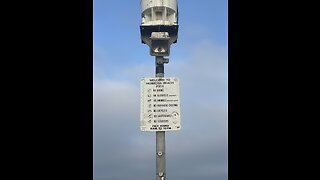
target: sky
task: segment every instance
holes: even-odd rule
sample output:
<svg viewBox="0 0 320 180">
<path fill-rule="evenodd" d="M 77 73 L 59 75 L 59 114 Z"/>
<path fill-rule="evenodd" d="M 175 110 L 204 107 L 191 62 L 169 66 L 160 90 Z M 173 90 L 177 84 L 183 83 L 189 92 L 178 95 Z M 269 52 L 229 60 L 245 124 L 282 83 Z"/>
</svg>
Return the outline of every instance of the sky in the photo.
<svg viewBox="0 0 320 180">
<path fill-rule="evenodd" d="M 166 132 L 166 169 L 167 179 L 182 180 L 228 180 L 228 174 L 228 80 L 228 41 L 228 0 L 178 0 L 179 14 L 179 25 L 178 40 L 176 44 L 171 45 L 169 63 L 165 65 L 165 77 L 178 77 L 180 81 L 181 131 Z M 155 162 L 155 132 L 140 132 L 140 79 L 144 77 L 155 77 L 155 57 L 149 55 L 149 46 L 141 43 L 139 27 L 141 23 L 140 0 L 94 0 L 93 18 L 94 70 L 94 97 L 93 101 L 94 119 L 94 168 L 94 180 L 148 180 L 156 178 Z"/>
</svg>

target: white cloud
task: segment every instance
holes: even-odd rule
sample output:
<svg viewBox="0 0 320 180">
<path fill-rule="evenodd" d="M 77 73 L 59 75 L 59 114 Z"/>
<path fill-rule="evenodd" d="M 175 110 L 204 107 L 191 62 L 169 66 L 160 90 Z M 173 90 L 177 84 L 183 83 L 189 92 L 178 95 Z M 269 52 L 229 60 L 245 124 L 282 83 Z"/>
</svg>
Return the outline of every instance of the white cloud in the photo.
<svg viewBox="0 0 320 180">
<path fill-rule="evenodd" d="M 94 107 L 95 113 L 99 113 L 99 114 L 107 117 L 112 116 L 110 117 L 116 116 L 120 117 L 125 114 L 129 114 L 134 115 L 139 109 L 139 96 L 140 96 L 139 92 L 138 85 L 135 86 L 131 84 L 124 82 L 120 82 L 108 80 L 103 81 L 96 81 L 94 85 Z"/>
</svg>

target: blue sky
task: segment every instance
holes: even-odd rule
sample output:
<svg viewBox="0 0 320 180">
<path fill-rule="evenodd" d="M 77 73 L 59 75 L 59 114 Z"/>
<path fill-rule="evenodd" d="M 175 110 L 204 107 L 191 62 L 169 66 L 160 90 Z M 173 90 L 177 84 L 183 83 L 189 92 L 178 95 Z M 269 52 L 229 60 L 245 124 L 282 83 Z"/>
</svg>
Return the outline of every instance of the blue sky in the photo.
<svg viewBox="0 0 320 180">
<path fill-rule="evenodd" d="M 181 120 L 182 128 L 180 132 L 166 132 L 167 174 L 168 179 L 183 180 L 193 179 L 204 180 L 227 180 L 227 151 L 228 147 L 227 136 L 227 72 L 228 57 L 227 40 L 228 28 L 227 24 L 228 4 L 227 0 L 178 0 L 179 10 L 179 23 L 178 42 L 172 45 L 169 58 L 170 62 L 165 65 L 165 76 L 179 77 L 180 81 L 181 105 Z M 154 77 L 154 57 L 149 55 L 149 47 L 141 43 L 139 28 L 141 21 L 140 0 L 94 0 L 94 48 L 94 180 L 106 180 L 129 179 L 149 180 L 155 177 L 155 133 L 139 131 L 140 89 L 139 79 L 143 77 Z"/>
</svg>

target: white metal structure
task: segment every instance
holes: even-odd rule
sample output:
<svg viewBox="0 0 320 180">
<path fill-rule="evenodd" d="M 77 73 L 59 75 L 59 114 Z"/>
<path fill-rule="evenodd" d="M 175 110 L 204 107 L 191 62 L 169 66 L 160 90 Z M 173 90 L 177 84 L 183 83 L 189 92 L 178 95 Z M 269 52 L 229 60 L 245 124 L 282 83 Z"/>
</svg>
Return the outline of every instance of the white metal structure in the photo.
<svg viewBox="0 0 320 180">
<path fill-rule="evenodd" d="M 169 25 L 167 26 L 173 25 L 177 25 L 178 23 L 177 1 L 178 0 L 141 0 L 142 22 L 143 25 Z"/>
<path fill-rule="evenodd" d="M 140 0 L 141 10 L 141 16 L 142 20 L 140 25 L 141 39 L 142 43 L 147 44 L 150 48 L 150 55 L 155 56 L 169 56 L 170 52 L 170 45 L 177 42 L 178 32 L 178 9 L 177 0 Z"/>
</svg>

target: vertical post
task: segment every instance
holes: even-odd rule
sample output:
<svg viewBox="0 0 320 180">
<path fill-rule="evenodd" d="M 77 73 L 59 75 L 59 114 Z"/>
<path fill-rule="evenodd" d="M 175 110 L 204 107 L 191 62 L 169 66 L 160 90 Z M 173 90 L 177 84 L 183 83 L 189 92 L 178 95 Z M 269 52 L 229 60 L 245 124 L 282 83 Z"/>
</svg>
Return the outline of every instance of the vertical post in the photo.
<svg viewBox="0 0 320 180">
<path fill-rule="evenodd" d="M 165 180 L 166 178 L 166 171 L 165 152 L 165 131 L 157 131 L 156 134 L 156 172 L 157 180 Z M 159 56 L 156 56 L 156 77 L 164 77 L 164 64 L 163 57 Z"/>
</svg>

